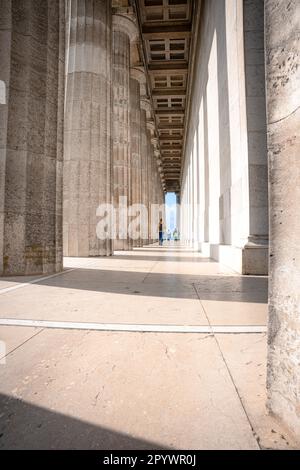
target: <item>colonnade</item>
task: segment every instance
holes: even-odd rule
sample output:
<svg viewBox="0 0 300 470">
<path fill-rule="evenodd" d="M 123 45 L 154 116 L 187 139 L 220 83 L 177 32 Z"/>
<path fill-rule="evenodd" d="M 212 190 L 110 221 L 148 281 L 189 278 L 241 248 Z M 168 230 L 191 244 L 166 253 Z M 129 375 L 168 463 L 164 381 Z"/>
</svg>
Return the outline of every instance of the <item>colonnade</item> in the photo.
<svg viewBox="0 0 300 470">
<path fill-rule="evenodd" d="M 298 0 L 287 2 L 283 0 L 236 0 L 229 2 L 221 0 L 205 1 L 199 37 L 198 60 L 195 73 L 193 103 L 191 108 L 181 189 L 181 224 L 182 240 L 188 245 L 201 250 L 208 257 L 214 258 L 243 274 L 269 274 L 268 369 L 267 382 L 269 410 L 300 436 L 299 356 L 300 346 L 300 250 L 299 246 L 300 222 L 299 214 L 300 194 L 299 173 L 300 137 L 300 5 Z"/>
<path fill-rule="evenodd" d="M 139 32 L 132 8 L 118 6 L 120 2 L 108 0 L 66 0 L 21 1 L 11 0 L 1 3 L 1 40 L 0 61 L 1 102 L 0 106 L 1 138 L 0 274 L 5 275 L 23 275 L 60 272 L 63 266 L 63 256 L 111 256 L 115 250 L 127 250 L 154 241 L 146 214 L 139 225 L 140 235 L 133 239 L 127 232 L 128 222 L 134 221 L 139 212 L 132 210 L 132 204 L 144 204 L 148 211 L 154 203 L 164 204 L 164 194 L 155 151 L 159 151 L 155 141 L 156 133 L 145 74 L 141 61 L 135 64 L 137 54 L 132 54 L 132 46 L 139 41 Z M 98 207 L 104 205 L 115 207 L 119 217 L 107 217 L 106 238 L 98 237 L 97 227 L 99 220 Z M 125 216 L 124 233 L 119 236 L 119 224 Z M 119 212 L 119 199 L 126 208 Z"/>
<path fill-rule="evenodd" d="M 63 251 L 66 256 L 110 256 L 115 249 L 128 249 L 155 241 L 157 220 L 151 216 L 150 206 L 164 203 L 163 179 L 159 146 L 145 71 L 132 52 L 139 35 L 132 8 L 119 6 L 124 2 L 104 0 L 5 0 L 0 4 L 0 275 L 31 275 L 61 272 L 63 268 Z M 299 207 L 300 203 L 299 182 L 299 43 L 300 8 L 298 0 L 231 0 L 204 0 L 194 72 L 191 82 L 192 104 L 186 116 L 188 126 L 181 185 L 181 238 L 210 256 L 218 259 L 244 274 L 265 274 L 270 267 L 268 387 L 270 409 L 299 435 L 300 429 L 299 365 L 300 331 Z M 134 220 L 133 204 L 143 203 L 147 209 L 141 222 L 141 235 L 135 239 L 129 236 L 115 240 L 112 236 L 102 239 L 98 237 L 99 205 L 119 207 L 119 197 L 124 201 L 126 215 Z M 106 226 L 107 233 L 112 234 L 111 227 Z"/>
<path fill-rule="evenodd" d="M 264 43 L 264 2 L 260 0 L 236 0 L 232 1 L 212 0 L 204 4 L 198 39 L 192 104 L 190 108 L 189 125 L 186 142 L 181 189 L 181 227 L 182 239 L 188 244 L 202 251 L 204 255 L 215 259 L 243 274 L 254 274 L 263 275 L 268 273 L 269 216 L 268 211 L 268 175 Z"/>
<path fill-rule="evenodd" d="M 83 108 L 90 100 L 91 106 L 87 119 L 83 117 L 84 109 L 79 113 L 85 127 L 80 144 L 76 145 L 76 138 L 65 139 L 65 155 L 74 154 L 71 146 L 77 145 L 77 190 L 70 190 L 64 199 L 64 224 L 65 228 L 64 249 L 65 256 L 109 256 L 116 250 L 129 250 L 154 241 L 155 237 L 151 237 L 151 227 L 147 224 L 146 213 L 151 213 L 151 206 L 156 203 L 156 193 L 161 195 L 159 203 L 163 203 L 163 190 L 159 194 L 158 187 L 162 187 L 162 182 L 158 173 L 151 137 L 147 131 L 147 121 L 143 113 L 143 102 L 149 99 L 145 72 L 140 64 L 135 63 L 133 48 L 139 41 L 139 32 L 132 8 L 113 7 L 118 3 L 105 0 L 68 0 L 72 6 L 67 13 L 67 27 L 70 23 L 73 28 L 92 29 L 90 34 L 74 35 L 77 42 L 73 48 L 71 42 L 66 48 L 66 62 L 69 68 L 66 75 L 67 90 L 72 87 L 72 70 L 70 66 L 75 57 L 83 75 L 89 80 L 87 90 L 82 86 L 78 87 L 78 93 L 89 93 L 89 97 L 81 97 Z M 114 235 L 104 240 L 99 240 L 97 229 L 97 207 L 106 204 L 112 204 L 115 210 L 114 217 L 108 219 L 108 223 L 114 225 Z M 73 108 L 77 97 L 67 92 L 66 103 L 67 115 Z M 73 182 L 73 177 L 65 166 L 65 185 Z M 75 197 L 78 204 L 70 214 L 68 200 Z M 83 213 L 85 230 L 81 231 L 80 209 Z M 148 119 L 152 118 L 153 112 L 150 106 Z M 157 190 L 154 194 L 150 190 L 154 185 Z M 78 230 L 74 232 L 72 228 L 74 222 Z M 145 213 L 138 205 L 145 205 Z M 138 223 L 134 223 L 136 216 L 140 217 Z M 85 165 L 89 154 L 91 159 Z M 93 191 L 94 199 L 89 196 Z M 99 84 L 95 83 L 99 75 Z M 112 227 L 107 227 L 110 234 Z M 72 243 L 76 245 L 72 251 Z"/>
</svg>

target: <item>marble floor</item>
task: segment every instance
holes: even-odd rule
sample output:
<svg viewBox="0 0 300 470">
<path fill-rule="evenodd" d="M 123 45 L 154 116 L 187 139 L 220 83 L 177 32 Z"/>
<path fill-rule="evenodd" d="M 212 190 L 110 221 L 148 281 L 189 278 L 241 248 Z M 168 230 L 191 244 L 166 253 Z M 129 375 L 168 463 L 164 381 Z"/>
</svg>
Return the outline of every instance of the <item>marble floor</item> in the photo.
<svg viewBox="0 0 300 470">
<path fill-rule="evenodd" d="M 128 252 L 118 252 L 113 258 L 65 259 L 65 272 L 56 276 L 0 279 L 0 449 L 225 449 L 298 449 L 298 444 L 265 410 L 267 294 L 267 277 L 244 277 L 188 248 L 171 244 L 161 248 L 155 245 Z"/>
</svg>

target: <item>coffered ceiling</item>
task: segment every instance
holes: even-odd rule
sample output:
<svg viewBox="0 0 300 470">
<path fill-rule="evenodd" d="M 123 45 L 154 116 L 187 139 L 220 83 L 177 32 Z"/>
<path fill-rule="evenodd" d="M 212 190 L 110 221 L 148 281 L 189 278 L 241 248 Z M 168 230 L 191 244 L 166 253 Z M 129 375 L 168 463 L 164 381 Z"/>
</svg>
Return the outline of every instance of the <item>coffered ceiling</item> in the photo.
<svg viewBox="0 0 300 470">
<path fill-rule="evenodd" d="M 184 141 L 184 129 L 186 121 L 188 77 L 190 69 L 192 21 L 195 4 L 195 0 L 136 0 L 135 4 L 139 20 L 143 44 L 146 66 L 149 76 L 150 91 L 156 119 L 165 183 L 166 191 L 179 191 Z"/>
</svg>

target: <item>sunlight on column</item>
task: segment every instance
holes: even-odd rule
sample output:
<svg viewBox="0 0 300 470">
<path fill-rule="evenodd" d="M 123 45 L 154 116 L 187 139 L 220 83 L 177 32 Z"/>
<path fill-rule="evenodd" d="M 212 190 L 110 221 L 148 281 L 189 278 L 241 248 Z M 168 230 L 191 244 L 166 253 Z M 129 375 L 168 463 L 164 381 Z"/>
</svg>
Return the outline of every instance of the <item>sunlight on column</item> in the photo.
<svg viewBox="0 0 300 470">
<path fill-rule="evenodd" d="M 0 80 L 0 104 L 6 104 L 6 85 L 4 81 Z"/>
</svg>

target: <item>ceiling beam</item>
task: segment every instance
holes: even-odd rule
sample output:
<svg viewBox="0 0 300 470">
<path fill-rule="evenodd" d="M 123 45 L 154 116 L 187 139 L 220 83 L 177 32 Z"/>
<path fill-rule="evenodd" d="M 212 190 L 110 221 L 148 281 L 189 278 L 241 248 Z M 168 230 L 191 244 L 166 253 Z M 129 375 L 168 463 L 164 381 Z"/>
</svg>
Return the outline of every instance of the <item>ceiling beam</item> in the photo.
<svg viewBox="0 0 300 470">
<path fill-rule="evenodd" d="M 171 61 L 151 61 L 148 66 L 150 73 L 153 72 L 160 73 L 175 74 L 186 72 L 187 74 L 188 70 L 187 63 L 186 61 L 173 61 L 169 60 Z"/>
<path fill-rule="evenodd" d="M 152 93 L 153 97 L 179 97 L 184 96 L 186 95 L 186 91 L 183 89 L 162 89 L 158 90 L 154 88 Z"/>
<path fill-rule="evenodd" d="M 166 24 L 162 23 L 164 24 L 150 25 L 144 24 L 142 28 L 142 32 L 143 36 L 147 39 L 158 39 L 162 38 L 171 39 L 183 39 L 191 37 L 191 27 L 190 23 L 183 24 L 179 25 L 173 24 Z"/>
<path fill-rule="evenodd" d="M 160 124 L 158 127 L 159 130 L 183 130 L 184 128 L 183 124 Z"/>
<path fill-rule="evenodd" d="M 168 135 L 170 136 L 161 135 L 160 138 L 161 141 L 174 142 L 182 142 L 183 138 L 182 136 L 172 136 Z"/>
<path fill-rule="evenodd" d="M 172 115 L 184 116 L 184 114 L 185 114 L 183 109 L 167 108 L 165 109 L 156 109 L 155 112 L 158 115 L 166 115 L 166 116 L 170 115 L 174 116 Z"/>
<path fill-rule="evenodd" d="M 188 72 L 188 67 L 182 68 L 173 67 L 175 68 L 169 68 L 166 70 L 162 69 L 154 70 L 156 69 L 151 69 L 152 66 L 150 65 L 149 71 L 151 76 L 166 75 L 175 75 L 179 74 L 182 75 L 184 74 L 185 76 Z"/>
</svg>

